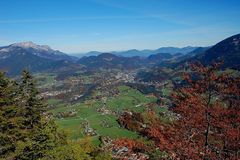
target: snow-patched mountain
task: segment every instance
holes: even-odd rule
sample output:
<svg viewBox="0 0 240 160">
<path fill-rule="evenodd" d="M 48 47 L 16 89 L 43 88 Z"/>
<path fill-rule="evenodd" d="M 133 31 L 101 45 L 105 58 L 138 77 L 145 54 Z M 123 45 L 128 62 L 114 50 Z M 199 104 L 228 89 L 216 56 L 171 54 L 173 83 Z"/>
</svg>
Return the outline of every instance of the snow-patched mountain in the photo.
<svg viewBox="0 0 240 160">
<path fill-rule="evenodd" d="M 61 52 L 60 51 L 51 49 L 49 46 L 45 45 L 38 45 L 32 42 L 21 42 L 19 43 L 15 43 L 8 46 L 0 47 L 0 59 L 4 59 L 10 57 L 10 56 L 21 55 L 27 55 L 31 54 L 40 57 L 53 60 L 71 60 L 72 58 L 66 54 Z"/>
<path fill-rule="evenodd" d="M 20 74 L 23 69 L 27 69 L 31 71 L 32 72 L 38 72 L 40 71 L 60 69 L 64 67 L 72 66 L 77 65 L 73 62 L 72 61 L 72 57 L 57 50 L 52 50 L 49 46 L 43 45 L 37 45 L 32 42 L 20 42 L 22 43 L 17 43 L 9 45 L 10 46 L 0 47 L 0 71 L 4 71 L 9 75 L 16 75 Z"/>
</svg>

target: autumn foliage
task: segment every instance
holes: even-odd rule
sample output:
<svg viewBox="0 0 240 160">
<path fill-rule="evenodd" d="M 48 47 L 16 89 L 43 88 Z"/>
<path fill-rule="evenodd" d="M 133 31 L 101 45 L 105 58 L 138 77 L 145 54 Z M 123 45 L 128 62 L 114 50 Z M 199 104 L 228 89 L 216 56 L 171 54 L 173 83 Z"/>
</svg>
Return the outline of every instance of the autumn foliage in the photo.
<svg viewBox="0 0 240 160">
<path fill-rule="evenodd" d="M 141 113 L 134 113 L 136 112 L 131 113 L 131 114 L 127 112 L 120 117 L 119 122 L 121 125 L 130 130 L 135 131 L 144 136 L 148 138 L 153 144 L 149 143 L 149 144 L 140 143 L 140 142 L 135 140 L 123 139 L 116 141 L 115 146 L 124 146 L 128 148 L 130 148 L 129 151 L 134 153 L 135 152 L 140 151 L 148 153 L 148 154 L 154 152 L 155 149 L 160 149 L 160 151 L 168 151 L 172 154 L 173 146 L 174 148 L 173 141 L 173 136 L 175 132 L 174 128 L 173 127 L 174 124 L 170 123 L 170 124 L 163 123 L 156 113 L 153 111 L 146 111 L 146 112 L 139 114 Z M 164 156 L 159 156 L 162 157 Z"/>
<path fill-rule="evenodd" d="M 116 139 L 118 140 L 114 141 L 114 145 L 118 147 L 126 147 L 128 148 L 128 152 L 139 152 L 143 151 L 143 152 L 147 150 L 147 148 L 144 144 L 143 142 L 130 139 L 126 138 L 122 138 L 120 139 Z"/>
<path fill-rule="evenodd" d="M 201 159 L 238 159 L 240 155 L 240 77 L 219 69 L 221 64 L 220 63 L 216 63 L 211 66 L 205 66 L 199 63 L 191 64 L 191 71 L 184 74 L 184 83 L 174 91 L 171 98 L 172 102 L 171 110 L 178 117 L 171 123 L 162 122 L 160 117 L 154 111 L 149 111 L 144 114 L 133 113 L 129 114 L 127 113 L 119 118 L 119 123 L 126 128 L 135 131 L 153 141 L 156 147 L 162 151 L 166 151 L 170 159 L 192 159 L 196 160 Z"/>
<path fill-rule="evenodd" d="M 193 72 L 184 75 L 187 85 L 177 90 L 173 95 L 173 102 L 175 106 L 173 111 L 179 114 L 180 118 L 177 123 L 176 128 L 177 131 L 174 137 L 175 141 L 175 154 L 183 159 L 237 159 L 240 147 L 240 112 L 239 108 L 240 96 L 240 78 L 219 71 L 220 64 L 215 64 L 209 67 L 204 66 L 201 64 L 193 64 L 191 67 Z"/>
</svg>

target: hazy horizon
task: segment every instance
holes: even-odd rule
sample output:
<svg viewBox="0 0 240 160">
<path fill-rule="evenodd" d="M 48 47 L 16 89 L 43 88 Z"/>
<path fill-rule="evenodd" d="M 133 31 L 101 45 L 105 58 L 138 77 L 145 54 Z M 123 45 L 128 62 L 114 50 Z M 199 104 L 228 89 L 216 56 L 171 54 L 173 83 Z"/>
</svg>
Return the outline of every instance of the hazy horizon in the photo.
<svg viewBox="0 0 240 160">
<path fill-rule="evenodd" d="M 110 52 L 108 53 L 115 52 L 122 52 L 132 50 L 144 51 L 145 50 L 156 50 L 162 48 L 180 48 L 195 47 L 210 47 L 208 46 L 184 46 L 180 47 L 172 46 L 161 46 L 163 47 L 153 48 L 146 48 L 140 49 L 134 48 L 130 48 L 123 50 L 91 50 L 84 52 L 75 52 L 71 53 L 65 52 L 65 53 L 70 55 L 85 54 L 91 52 L 101 52 L 105 53 Z M 56 48 L 53 48 L 47 44 L 38 44 L 34 42 L 30 41 L 25 41 L 23 42 L 17 42 L 9 44 L 3 45 L 5 46 L 0 46 L 0 47 L 4 47 L 15 44 L 22 43 L 34 43 L 35 45 L 46 46 L 50 47 L 52 49 L 62 51 Z"/>
</svg>

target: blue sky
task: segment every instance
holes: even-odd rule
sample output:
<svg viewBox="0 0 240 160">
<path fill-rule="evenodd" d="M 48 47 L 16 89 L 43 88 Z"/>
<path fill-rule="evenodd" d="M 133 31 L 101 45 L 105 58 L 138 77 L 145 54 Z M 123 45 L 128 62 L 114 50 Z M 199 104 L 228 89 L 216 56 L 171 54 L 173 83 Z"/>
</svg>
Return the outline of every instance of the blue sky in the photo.
<svg viewBox="0 0 240 160">
<path fill-rule="evenodd" d="M 103 51 L 135 49 L 152 49 L 167 46 L 172 46 L 181 47 L 190 45 L 193 46 L 205 46 L 212 45 L 229 36 L 240 33 L 240 0 L 0 0 L 0 46 L 23 41 L 32 41 L 39 44 L 46 44 L 56 49 L 69 53 L 78 53 L 95 50 Z"/>
</svg>

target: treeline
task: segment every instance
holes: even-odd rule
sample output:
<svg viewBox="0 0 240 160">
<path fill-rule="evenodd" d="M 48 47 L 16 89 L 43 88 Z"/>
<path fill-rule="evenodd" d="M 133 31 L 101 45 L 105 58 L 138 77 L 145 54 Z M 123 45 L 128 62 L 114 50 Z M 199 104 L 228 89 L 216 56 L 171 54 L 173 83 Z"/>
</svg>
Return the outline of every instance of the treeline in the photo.
<svg viewBox="0 0 240 160">
<path fill-rule="evenodd" d="M 90 143 L 90 139 L 86 138 L 80 141 L 70 141 L 64 132 L 59 129 L 52 118 L 45 110 L 47 107 L 39 97 L 38 92 L 35 86 L 35 82 L 32 76 L 27 71 L 23 71 L 20 83 L 6 78 L 3 73 L 0 73 L 0 159 L 13 160 L 33 160 L 37 159 L 44 160 L 93 160 L 111 159 L 111 156 Z"/>
</svg>

